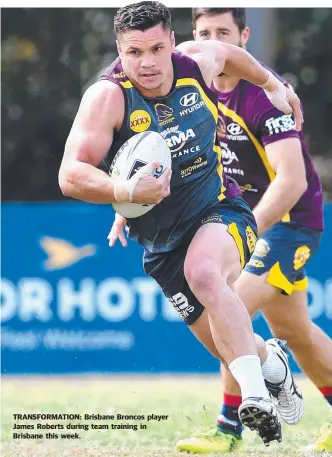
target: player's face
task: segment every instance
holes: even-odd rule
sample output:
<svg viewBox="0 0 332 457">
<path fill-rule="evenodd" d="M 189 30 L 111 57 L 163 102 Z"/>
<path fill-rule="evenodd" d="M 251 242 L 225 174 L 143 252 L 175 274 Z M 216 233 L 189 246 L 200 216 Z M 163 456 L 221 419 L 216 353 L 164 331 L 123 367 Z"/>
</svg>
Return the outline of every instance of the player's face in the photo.
<svg viewBox="0 0 332 457">
<path fill-rule="evenodd" d="M 249 37 L 249 29 L 247 26 L 241 33 L 234 20 L 231 12 L 225 13 L 211 15 L 203 15 L 198 18 L 196 22 L 196 29 L 193 31 L 195 40 L 216 40 L 242 47 L 245 47 Z"/>
<path fill-rule="evenodd" d="M 173 32 L 166 30 L 160 24 L 152 28 L 144 31 L 136 30 L 130 30 L 120 35 L 117 42 L 118 50 L 124 71 L 132 82 L 137 84 L 142 88 L 146 90 L 155 90 L 161 88 L 172 73 L 172 66 L 171 53 L 175 46 L 174 36 Z"/>
</svg>

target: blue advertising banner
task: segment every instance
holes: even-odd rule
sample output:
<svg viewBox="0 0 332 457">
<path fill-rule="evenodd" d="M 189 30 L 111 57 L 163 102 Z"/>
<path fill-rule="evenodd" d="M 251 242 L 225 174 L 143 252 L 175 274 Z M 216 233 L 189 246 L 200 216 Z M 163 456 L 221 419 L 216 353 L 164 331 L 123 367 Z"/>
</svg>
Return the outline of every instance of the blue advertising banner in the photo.
<svg viewBox="0 0 332 457">
<path fill-rule="evenodd" d="M 126 249 L 118 243 L 113 249 L 108 247 L 107 236 L 115 214 L 109 205 L 92 205 L 74 202 L 42 204 L 2 204 L 2 272 L 1 295 L 2 349 L 2 373 L 20 373 L 129 372 L 215 372 L 219 370 L 219 364 L 196 340 L 179 318 L 172 306 L 163 296 L 157 284 L 145 275 L 142 266 L 142 248 L 132 241 Z M 308 264 L 310 316 L 332 337 L 332 275 L 329 266 L 332 248 L 332 205 L 325 205 L 326 229 L 320 250 Z M 257 316 L 254 323 L 256 332 L 267 338 L 270 334 L 262 316 Z"/>
</svg>

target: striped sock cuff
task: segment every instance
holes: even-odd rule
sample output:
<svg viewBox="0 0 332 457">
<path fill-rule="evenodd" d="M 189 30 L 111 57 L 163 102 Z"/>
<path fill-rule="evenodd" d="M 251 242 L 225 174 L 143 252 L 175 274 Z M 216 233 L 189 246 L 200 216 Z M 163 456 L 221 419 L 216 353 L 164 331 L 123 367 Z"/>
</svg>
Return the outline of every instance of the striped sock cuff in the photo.
<svg viewBox="0 0 332 457">
<path fill-rule="evenodd" d="M 322 394 L 325 398 L 328 403 L 332 406 L 332 386 L 326 386 L 322 387 L 319 387 L 319 389 Z"/>
<path fill-rule="evenodd" d="M 224 394 L 223 405 L 230 406 L 236 408 L 237 408 L 241 405 L 242 401 L 242 397 L 239 395 L 232 395 L 225 393 Z"/>
</svg>

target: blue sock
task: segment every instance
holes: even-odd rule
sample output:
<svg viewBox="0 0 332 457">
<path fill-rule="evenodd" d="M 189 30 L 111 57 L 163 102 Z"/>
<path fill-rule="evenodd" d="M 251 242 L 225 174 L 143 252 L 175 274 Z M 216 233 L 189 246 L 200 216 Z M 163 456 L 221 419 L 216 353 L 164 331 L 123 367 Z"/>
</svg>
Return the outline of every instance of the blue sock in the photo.
<svg viewBox="0 0 332 457">
<path fill-rule="evenodd" d="M 228 394 L 224 394 L 224 402 L 217 420 L 217 424 L 218 430 L 222 432 L 231 434 L 237 437 L 237 438 L 241 437 L 242 432 L 244 428 L 241 423 L 238 414 L 238 408 L 242 401 L 242 398 L 239 396 L 233 396 Z"/>
</svg>

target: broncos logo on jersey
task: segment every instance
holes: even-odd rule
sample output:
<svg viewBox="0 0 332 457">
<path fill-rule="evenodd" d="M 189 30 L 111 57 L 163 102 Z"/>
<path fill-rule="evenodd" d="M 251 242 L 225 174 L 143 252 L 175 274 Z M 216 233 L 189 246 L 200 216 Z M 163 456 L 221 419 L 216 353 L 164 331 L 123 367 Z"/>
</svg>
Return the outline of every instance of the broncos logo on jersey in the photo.
<svg viewBox="0 0 332 457">
<path fill-rule="evenodd" d="M 157 103 L 155 106 L 155 111 L 160 125 L 164 125 L 167 124 L 173 120 L 174 120 L 173 112 L 173 108 L 171 108 L 165 104 Z"/>
</svg>

